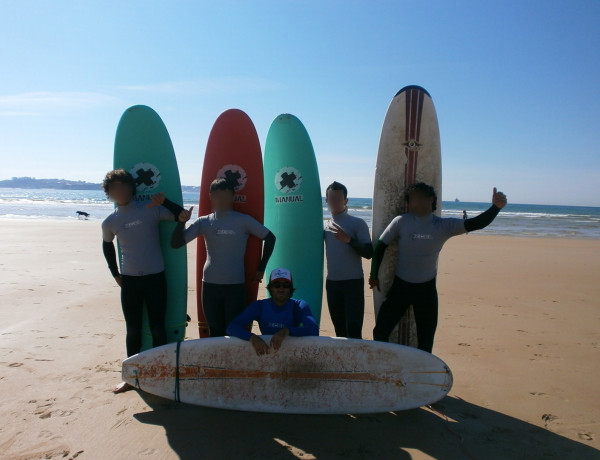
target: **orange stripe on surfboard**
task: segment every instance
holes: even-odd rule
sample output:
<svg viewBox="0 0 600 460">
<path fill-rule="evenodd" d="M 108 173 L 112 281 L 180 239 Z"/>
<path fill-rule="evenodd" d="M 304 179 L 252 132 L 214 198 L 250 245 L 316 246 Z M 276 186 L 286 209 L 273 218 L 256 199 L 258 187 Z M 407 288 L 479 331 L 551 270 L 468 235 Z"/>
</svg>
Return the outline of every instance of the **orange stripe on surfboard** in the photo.
<svg viewBox="0 0 600 460">
<path fill-rule="evenodd" d="M 179 380 L 228 379 L 278 379 L 282 380 L 295 379 L 358 382 L 370 382 L 391 383 L 402 387 L 406 384 L 399 378 L 388 378 L 367 372 L 345 372 L 341 371 L 321 372 L 299 371 L 268 371 L 237 369 L 228 369 L 207 367 L 189 366 L 182 365 L 179 369 Z M 146 365 L 137 375 L 138 379 L 148 378 L 157 379 L 174 379 L 176 375 L 176 367 L 165 365 Z"/>
</svg>

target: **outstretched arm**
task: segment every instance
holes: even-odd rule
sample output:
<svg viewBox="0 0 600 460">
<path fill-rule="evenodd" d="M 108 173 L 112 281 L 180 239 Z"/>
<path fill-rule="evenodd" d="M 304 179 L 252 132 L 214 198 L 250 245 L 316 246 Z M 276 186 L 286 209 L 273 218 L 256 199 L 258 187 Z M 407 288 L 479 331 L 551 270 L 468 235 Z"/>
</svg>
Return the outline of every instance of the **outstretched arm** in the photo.
<svg viewBox="0 0 600 460">
<path fill-rule="evenodd" d="M 171 201 L 166 198 L 165 198 L 163 204 L 162 202 L 162 206 L 169 210 L 173 214 L 174 218 L 174 220 L 178 220 L 179 214 L 180 216 L 181 211 L 184 211 L 184 208 L 178 204 Z"/>
<path fill-rule="evenodd" d="M 185 223 L 190 219 L 193 208 L 193 206 L 188 210 L 182 209 L 178 216 L 178 221 L 173 231 L 171 241 L 171 247 L 176 249 L 185 246 L 186 242 L 184 237 Z"/>
<path fill-rule="evenodd" d="M 490 208 L 477 216 L 473 218 L 467 219 L 464 222 L 465 231 L 470 232 L 480 230 L 486 227 L 493 221 L 500 211 L 501 209 L 505 207 L 507 203 L 507 199 L 504 193 L 500 192 L 494 187 L 493 191 L 492 204 Z"/>
<path fill-rule="evenodd" d="M 160 192 L 152 195 L 152 201 L 145 207 L 150 208 L 162 205 L 164 207 L 172 213 L 174 217 L 174 220 L 177 220 L 180 214 L 184 209 L 183 207 L 171 201 L 166 198 L 163 192 Z"/>
<path fill-rule="evenodd" d="M 381 263 L 386 250 L 388 245 L 384 243 L 380 238 L 376 244 L 373 254 L 369 283 L 371 290 L 376 286 L 379 291 L 379 285 L 378 274 Z"/>
<path fill-rule="evenodd" d="M 171 243 L 171 247 L 175 249 L 185 246 L 186 243 L 184 237 L 185 223 L 181 222 L 177 222 L 172 234 Z"/>
</svg>

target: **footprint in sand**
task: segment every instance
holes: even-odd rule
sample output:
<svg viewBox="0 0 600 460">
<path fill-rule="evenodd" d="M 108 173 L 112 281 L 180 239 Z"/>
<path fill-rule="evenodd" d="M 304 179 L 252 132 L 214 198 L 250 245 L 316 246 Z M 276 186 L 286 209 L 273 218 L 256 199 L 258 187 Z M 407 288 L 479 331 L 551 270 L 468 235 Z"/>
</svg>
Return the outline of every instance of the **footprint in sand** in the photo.
<svg viewBox="0 0 600 460">
<path fill-rule="evenodd" d="M 121 372 L 121 368 L 120 363 L 122 362 L 118 360 L 114 362 L 107 362 L 102 365 L 96 365 L 94 369 L 95 369 L 95 372 Z"/>
<path fill-rule="evenodd" d="M 70 455 L 70 448 L 63 442 L 61 437 L 46 433 L 40 433 L 39 438 L 43 438 L 43 440 L 33 445 L 29 446 L 28 450 L 18 451 L 12 450 L 6 458 L 21 459 L 37 459 L 66 458 Z M 4 455 L 14 442 L 12 439 L 7 445 L 7 443 L 0 445 L 0 448 Z"/>
<path fill-rule="evenodd" d="M 590 432 L 579 432 L 578 435 L 579 438 L 585 441 L 593 441 L 594 439 L 594 434 Z"/>
<path fill-rule="evenodd" d="M 115 334 L 107 333 L 95 333 L 94 336 L 99 336 L 104 338 L 111 339 L 115 336 Z"/>
<path fill-rule="evenodd" d="M 131 420 L 127 418 L 123 418 L 116 421 L 111 428 L 111 430 L 115 429 L 121 426 L 122 425 L 126 426 L 130 424 Z"/>
<path fill-rule="evenodd" d="M 39 418 L 44 419 L 48 418 L 52 415 L 52 411 L 49 409 L 55 404 L 55 398 L 51 398 L 43 401 L 31 400 L 30 403 L 34 403 L 38 405 L 34 411 L 34 414 L 39 416 Z"/>
<path fill-rule="evenodd" d="M 49 440 L 61 439 L 61 437 L 60 435 L 56 435 L 50 431 L 46 430 L 39 431 L 38 438 L 51 439 Z"/>
<path fill-rule="evenodd" d="M 546 358 L 550 358 L 550 356 L 548 355 L 543 354 L 539 353 L 534 353 L 533 358 L 530 358 L 530 361 L 534 361 Z"/>
<path fill-rule="evenodd" d="M 40 414 L 39 413 L 39 418 L 44 419 L 46 419 L 54 416 L 59 417 L 67 417 L 73 414 L 73 410 L 58 410 L 50 411 L 52 410 L 47 410 Z"/>
<path fill-rule="evenodd" d="M 558 417 L 552 414 L 543 414 L 541 418 L 545 423 L 545 427 L 548 428 L 549 428 L 550 423 L 551 423 L 559 418 Z"/>
</svg>

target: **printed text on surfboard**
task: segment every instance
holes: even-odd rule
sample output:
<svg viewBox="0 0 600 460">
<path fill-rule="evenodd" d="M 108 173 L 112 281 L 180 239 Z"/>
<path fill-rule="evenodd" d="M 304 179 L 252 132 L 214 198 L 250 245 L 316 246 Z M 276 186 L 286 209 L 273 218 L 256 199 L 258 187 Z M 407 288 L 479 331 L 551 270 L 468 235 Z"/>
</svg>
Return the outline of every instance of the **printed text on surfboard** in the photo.
<svg viewBox="0 0 600 460">
<path fill-rule="evenodd" d="M 289 196 L 285 196 L 275 197 L 275 203 L 284 203 L 299 202 L 303 202 L 303 195 L 293 195 Z"/>
</svg>

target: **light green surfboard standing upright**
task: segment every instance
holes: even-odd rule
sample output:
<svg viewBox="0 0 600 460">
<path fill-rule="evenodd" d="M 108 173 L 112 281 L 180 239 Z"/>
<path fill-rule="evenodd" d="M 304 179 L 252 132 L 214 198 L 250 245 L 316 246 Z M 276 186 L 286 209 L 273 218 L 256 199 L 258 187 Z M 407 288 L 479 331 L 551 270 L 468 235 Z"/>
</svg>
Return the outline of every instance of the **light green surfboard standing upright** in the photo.
<svg viewBox="0 0 600 460">
<path fill-rule="evenodd" d="M 264 155 L 265 205 L 264 224 L 276 235 L 276 245 L 265 274 L 266 280 L 274 268 L 284 267 L 291 271 L 296 290 L 293 297 L 307 301 L 316 320 L 320 322 L 323 288 L 323 211 L 318 168 L 312 144 L 306 129 L 298 118 L 289 114 L 281 114 L 272 123 L 267 136 Z"/>
<path fill-rule="evenodd" d="M 122 168 L 131 173 L 136 181 L 136 200 L 150 202 L 153 194 L 163 192 L 168 199 L 181 205 L 183 201 L 179 173 L 174 151 L 168 131 L 158 114 L 148 106 L 138 105 L 126 110 L 120 120 L 116 134 L 114 150 L 114 169 Z M 167 285 L 167 306 L 165 322 L 168 342 L 174 342 L 184 339 L 186 323 L 187 303 L 187 254 L 185 248 L 172 249 L 170 245 L 171 236 L 176 222 L 164 221 L 159 224 L 160 240 L 165 266 Z M 142 350 L 152 349 L 152 337 L 150 332 L 146 310 L 144 308 L 144 322 L 142 334 Z M 121 256 L 119 249 L 119 261 Z"/>
</svg>

